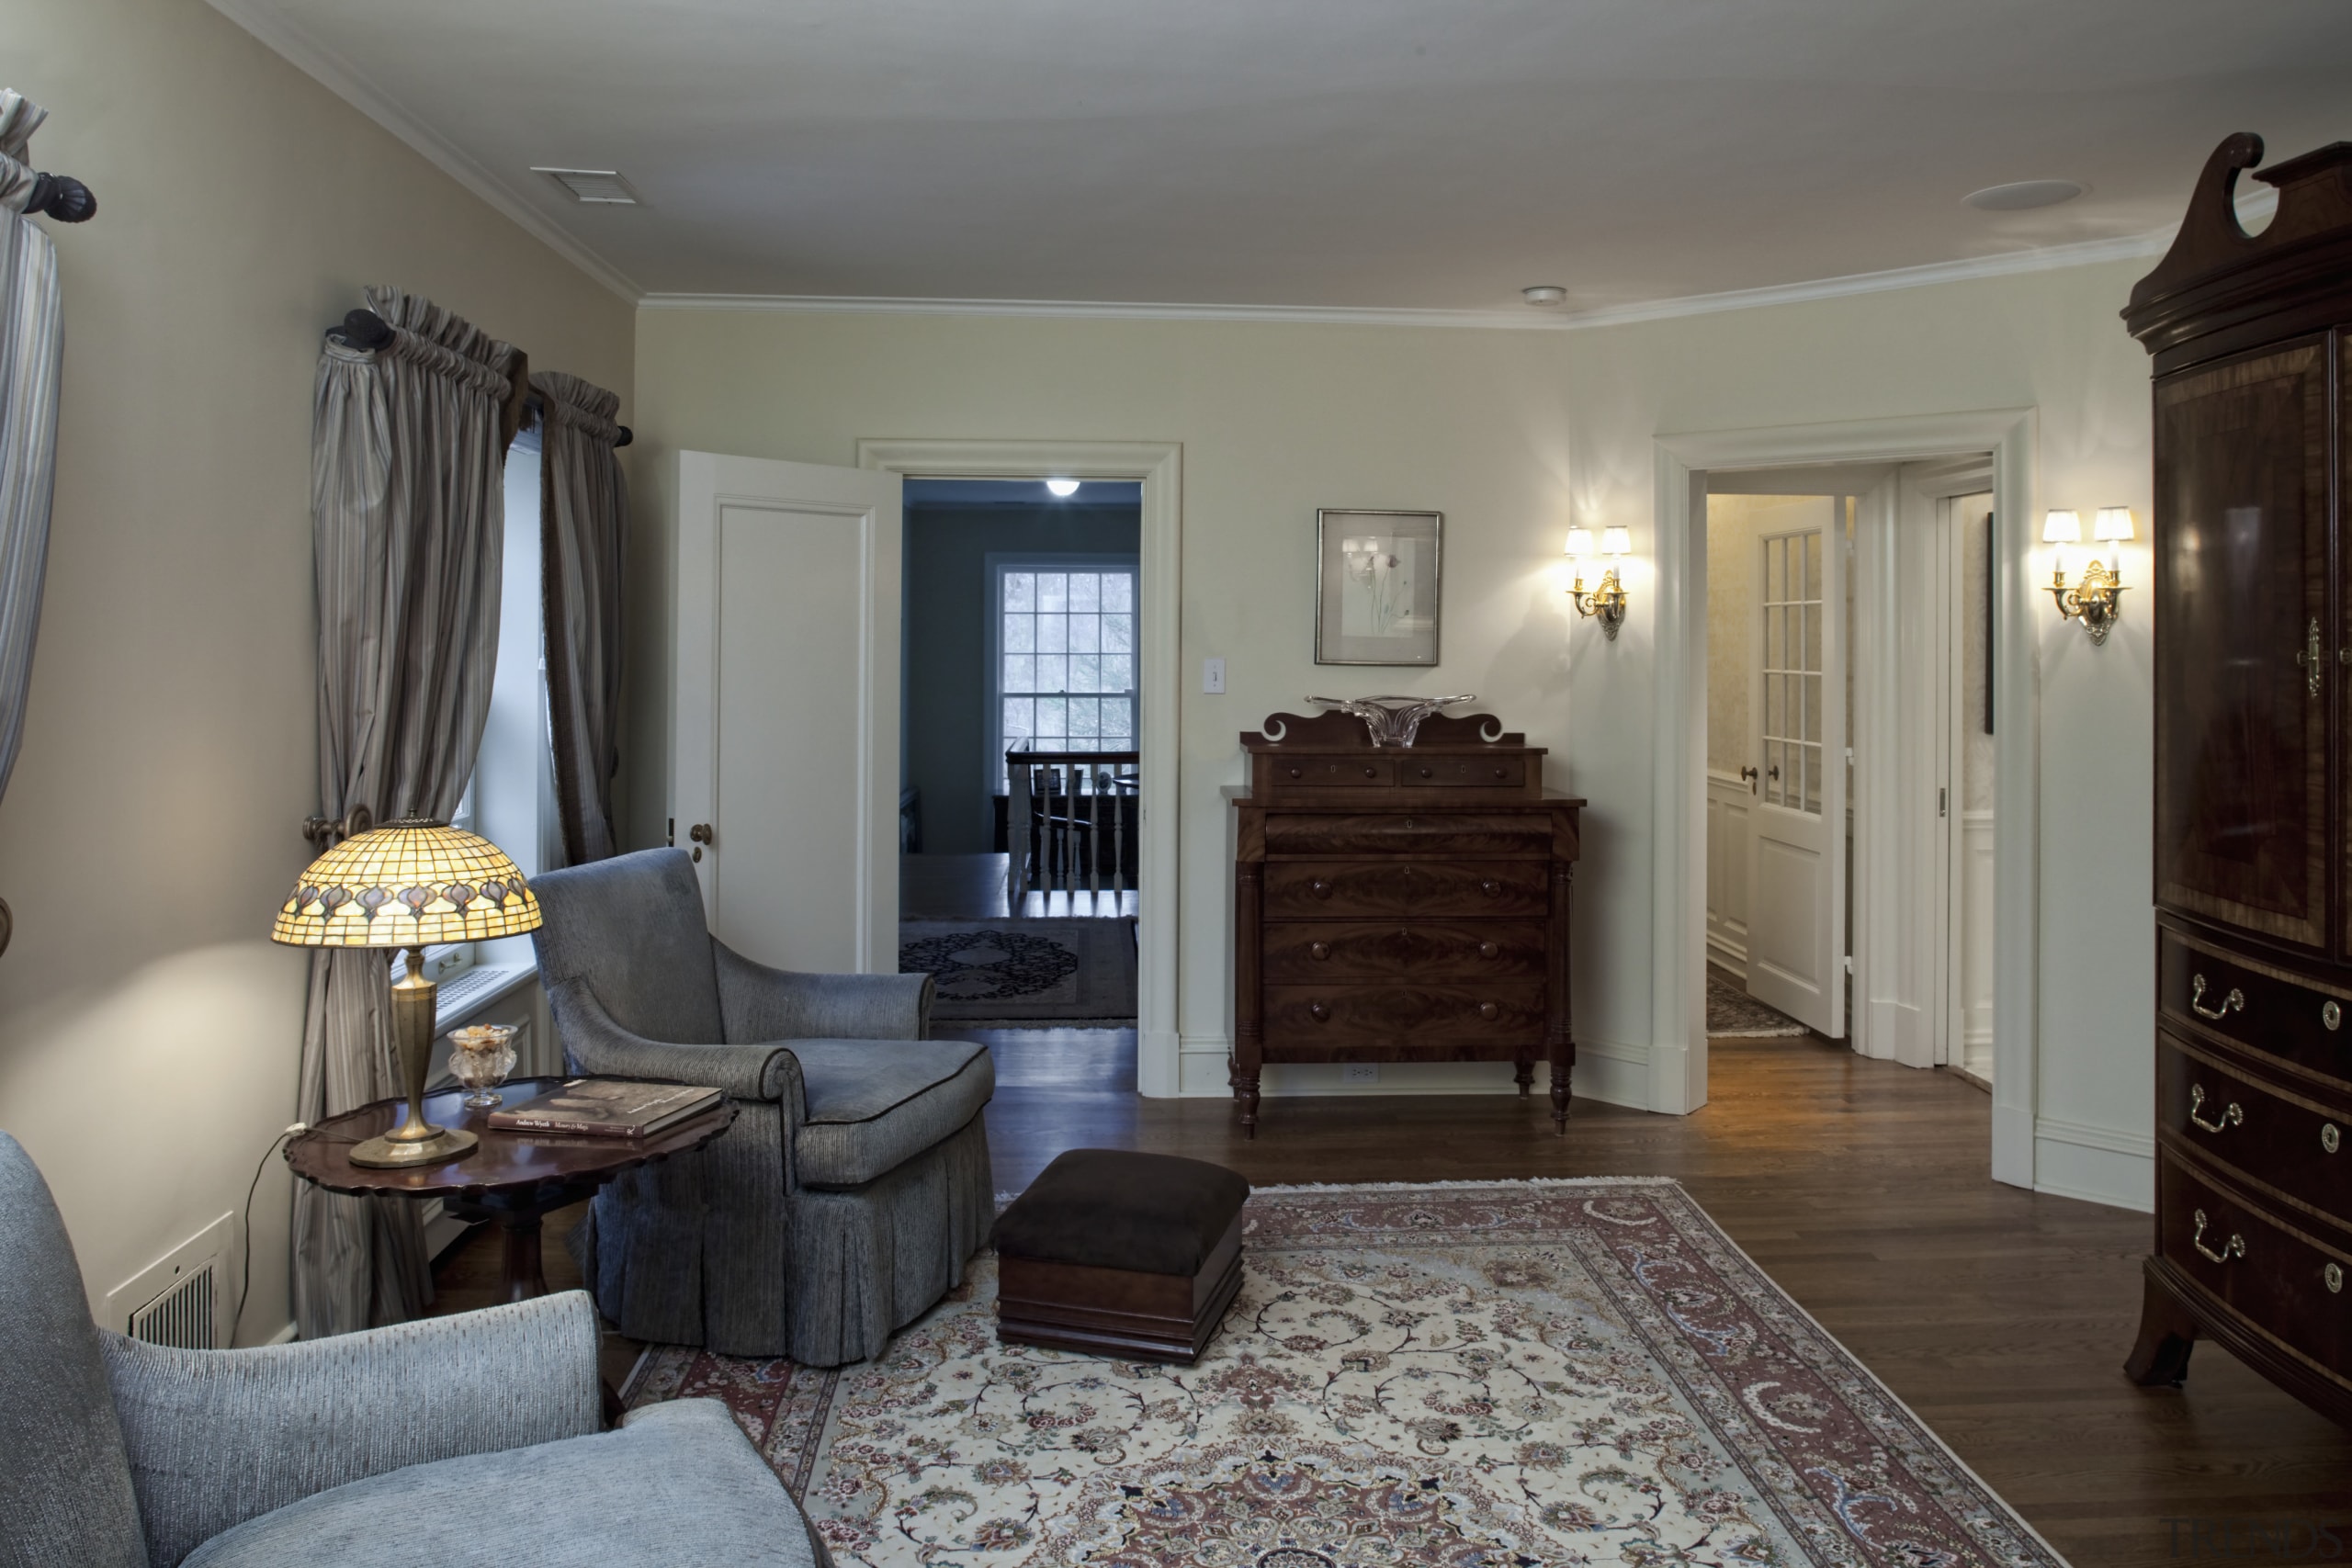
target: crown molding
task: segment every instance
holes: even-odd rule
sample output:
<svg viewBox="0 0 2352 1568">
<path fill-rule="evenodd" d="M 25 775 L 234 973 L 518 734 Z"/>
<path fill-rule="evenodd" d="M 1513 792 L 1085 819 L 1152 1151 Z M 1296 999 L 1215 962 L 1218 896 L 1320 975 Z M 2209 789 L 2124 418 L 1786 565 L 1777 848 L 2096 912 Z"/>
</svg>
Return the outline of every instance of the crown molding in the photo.
<svg viewBox="0 0 2352 1568">
<path fill-rule="evenodd" d="M 636 304 L 645 292 L 629 277 L 545 217 L 492 172 L 387 98 L 350 64 L 308 38 L 266 0 L 208 0 L 209 6 L 410 147 L 444 173 L 624 301 Z"/>
<path fill-rule="evenodd" d="M 1539 309 L 1443 310 L 840 296 L 653 292 L 639 300 L 642 310 L 1183 321 L 1396 326 L 1528 331 L 1583 330 L 1904 289 L 2161 255 L 2168 246 L 2173 233 L 2168 231 L 1790 284 L 1577 310 Z"/>
</svg>

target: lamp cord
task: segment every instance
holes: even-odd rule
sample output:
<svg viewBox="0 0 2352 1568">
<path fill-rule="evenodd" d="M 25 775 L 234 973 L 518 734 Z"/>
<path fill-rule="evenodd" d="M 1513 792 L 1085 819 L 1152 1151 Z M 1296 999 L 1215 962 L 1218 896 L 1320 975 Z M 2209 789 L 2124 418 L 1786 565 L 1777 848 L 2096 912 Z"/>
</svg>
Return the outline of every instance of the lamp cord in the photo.
<svg viewBox="0 0 2352 1568">
<path fill-rule="evenodd" d="M 233 1347 L 249 1292 L 253 1246 L 250 1224 L 252 1209 L 261 1176 L 266 1169 L 271 1158 L 287 1140 L 308 1130 L 306 1122 L 296 1122 L 286 1128 L 270 1141 L 257 1165 L 244 1202 L 241 1228 L 243 1243 L 240 1288 L 229 1337 L 230 1345 Z"/>
</svg>

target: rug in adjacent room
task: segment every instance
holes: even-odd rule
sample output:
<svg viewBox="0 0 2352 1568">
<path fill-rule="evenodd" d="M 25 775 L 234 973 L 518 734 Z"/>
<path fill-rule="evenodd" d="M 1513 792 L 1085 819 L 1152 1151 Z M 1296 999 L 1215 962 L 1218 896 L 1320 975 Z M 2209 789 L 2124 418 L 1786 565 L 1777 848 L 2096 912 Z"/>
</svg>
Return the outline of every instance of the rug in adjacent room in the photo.
<svg viewBox="0 0 2352 1568">
<path fill-rule="evenodd" d="M 900 973 L 932 972 L 936 983 L 933 1017 L 935 1021 L 1026 1027 L 1080 1024 L 1133 1025 L 1136 1010 L 1136 956 L 1135 925 L 1131 918 L 1052 918 L 970 921 L 912 920 L 900 922 Z"/>
<path fill-rule="evenodd" d="M 1196 1367 L 1154 1366 L 997 1344 L 992 1258 L 975 1258 L 966 1286 L 897 1338 L 877 1360 L 824 1371 L 670 1348 L 648 1351 L 624 1396 L 632 1406 L 676 1397 L 720 1397 L 817 1522 L 840 1564 L 1257 1568 L 1522 1568 L 1567 1563 L 1852 1566 L 1856 1568 L 2063 1568 L 2062 1561 L 1857 1361 L 1781 1292 L 1671 1180 L 1596 1180 L 1263 1189 L 1250 1201 L 1245 1283 L 1220 1335 Z"/>
<path fill-rule="evenodd" d="M 1806 1035 L 1809 1032 L 1805 1025 L 1749 996 L 1739 983 L 1718 971 L 1711 964 L 1706 972 L 1707 1033 L 1711 1036 L 1759 1038 Z"/>
</svg>

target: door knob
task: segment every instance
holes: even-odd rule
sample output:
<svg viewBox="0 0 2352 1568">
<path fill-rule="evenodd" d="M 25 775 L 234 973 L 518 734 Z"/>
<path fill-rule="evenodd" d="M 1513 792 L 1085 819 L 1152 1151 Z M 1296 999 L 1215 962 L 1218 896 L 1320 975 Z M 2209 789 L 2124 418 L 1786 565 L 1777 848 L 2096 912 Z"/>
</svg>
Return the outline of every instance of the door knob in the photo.
<svg viewBox="0 0 2352 1568">
<path fill-rule="evenodd" d="M 712 824 L 700 823 L 690 826 L 689 838 L 695 845 L 691 856 L 693 861 L 698 863 L 703 857 L 703 845 L 715 846 L 715 837 Z"/>
</svg>

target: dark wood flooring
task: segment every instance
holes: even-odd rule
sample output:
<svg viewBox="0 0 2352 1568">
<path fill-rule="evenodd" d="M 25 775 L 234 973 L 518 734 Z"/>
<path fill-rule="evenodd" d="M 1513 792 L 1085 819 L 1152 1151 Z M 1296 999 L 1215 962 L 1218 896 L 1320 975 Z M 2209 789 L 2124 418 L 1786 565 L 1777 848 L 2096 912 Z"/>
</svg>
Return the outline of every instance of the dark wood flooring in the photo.
<svg viewBox="0 0 2352 1568">
<path fill-rule="evenodd" d="M 2076 1565 L 2143 1565 L 2218 1558 L 2315 1562 L 2299 1521 L 2331 1524 L 2352 1553 L 2352 1433 L 2306 1410 L 2211 1344 L 2199 1347 L 2183 1391 L 2140 1391 L 2119 1371 L 2136 1325 L 2146 1217 L 2001 1186 L 1988 1179 L 1989 1097 L 1952 1077 L 1865 1059 L 1815 1039 L 1720 1040 L 1713 1046 L 1711 1105 L 1682 1119 L 1578 1101 L 1566 1139 L 1552 1137 L 1542 1097 L 1394 1097 L 1267 1100 L 1258 1139 L 1242 1142 L 1224 1101 L 1139 1100 L 1134 1093 L 1134 1036 L 1125 1031 L 976 1032 L 997 1054 L 1000 1090 L 988 1113 L 998 1188 L 1016 1191 L 1063 1148 L 1102 1145 L 1182 1153 L 1227 1164 L 1257 1182 L 1475 1179 L 1550 1175 L 1666 1174 L 1678 1178 L 1735 1239 Z M 496 1240 L 475 1235 L 441 1269 L 443 1311 L 494 1300 Z M 2270 1554 L 2248 1530 L 2292 1525 L 2298 1548 Z M 560 1246 L 548 1246 L 548 1275 L 560 1287 L 577 1282 Z M 625 1372 L 637 1348 L 616 1340 L 607 1364 Z"/>
</svg>

